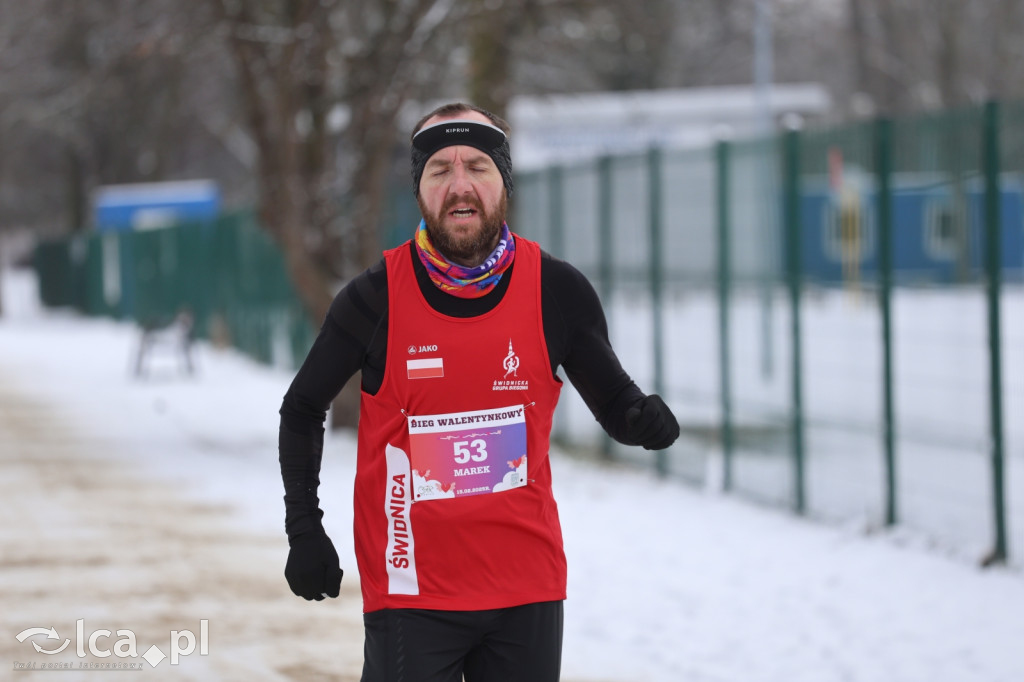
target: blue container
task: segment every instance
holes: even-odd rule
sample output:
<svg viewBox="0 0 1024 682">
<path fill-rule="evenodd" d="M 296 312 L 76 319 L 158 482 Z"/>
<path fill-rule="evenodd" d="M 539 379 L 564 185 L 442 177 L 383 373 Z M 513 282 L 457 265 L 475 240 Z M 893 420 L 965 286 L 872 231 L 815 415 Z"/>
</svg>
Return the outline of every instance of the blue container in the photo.
<svg viewBox="0 0 1024 682">
<path fill-rule="evenodd" d="M 219 189 L 213 180 L 191 180 L 183 181 L 101 186 L 93 194 L 94 218 L 95 228 L 100 232 L 156 229 L 187 221 L 213 220 L 219 214 L 221 199 Z"/>
<path fill-rule="evenodd" d="M 973 279 L 982 272 L 985 246 L 984 187 L 979 177 L 965 180 L 962 186 L 962 216 L 957 216 L 953 186 L 944 178 L 900 173 L 893 178 L 892 214 L 893 276 L 899 281 L 921 283 L 952 283 L 959 279 L 963 265 Z M 804 182 L 801 199 L 802 240 L 802 262 L 807 280 L 831 284 L 857 280 L 874 280 L 878 271 L 876 194 L 873 183 L 868 179 L 837 191 L 831 189 L 824 178 L 807 178 Z M 1004 275 L 1014 279 L 1024 278 L 1024 190 L 1019 176 L 1007 174 L 1000 181 L 1001 225 L 1001 261 Z M 960 255 L 956 226 L 959 219 L 966 222 L 966 254 Z"/>
</svg>

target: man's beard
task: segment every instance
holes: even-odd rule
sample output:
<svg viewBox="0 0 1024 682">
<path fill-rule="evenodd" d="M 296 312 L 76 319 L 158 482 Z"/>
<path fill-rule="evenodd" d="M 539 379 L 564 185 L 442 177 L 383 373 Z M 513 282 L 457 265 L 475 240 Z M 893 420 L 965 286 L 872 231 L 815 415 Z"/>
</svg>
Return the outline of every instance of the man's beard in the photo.
<svg viewBox="0 0 1024 682">
<path fill-rule="evenodd" d="M 421 198 L 417 197 L 428 235 L 435 248 L 449 260 L 463 265 L 468 264 L 472 267 L 483 263 L 496 247 L 506 218 L 507 210 L 507 197 L 504 191 L 494 213 L 488 213 L 476 199 L 451 197 L 436 215 L 427 212 Z M 452 207 L 459 203 L 467 204 L 476 210 L 481 222 L 479 230 L 472 234 L 456 235 L 444 227 L 444 221 Z"/>
</svg>

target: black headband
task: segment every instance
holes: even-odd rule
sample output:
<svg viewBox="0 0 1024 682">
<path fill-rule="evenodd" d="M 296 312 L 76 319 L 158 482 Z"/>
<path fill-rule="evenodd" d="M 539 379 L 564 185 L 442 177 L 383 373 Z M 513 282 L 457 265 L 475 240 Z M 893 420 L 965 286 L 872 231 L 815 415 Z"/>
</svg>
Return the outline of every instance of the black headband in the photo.
<svg viewBox="0 0 1024 682">
<path fill-rule="evenodd" d="M 414 135 L 412 141 L 412 173 L 414 184 L 414 194 L 418 194 L 419 182 L 428 159 L 439 150 L 448 146 L 463 145 L 475 148 L 487 154 L 495 163 L 502 177 L 507 195 L 511 196 L 513 188 L 510 150 L 507 136 L 503 131 L 495 126 L 477 121 L 456 119 L 443 121 L 423 128 Z"/>
</svg>

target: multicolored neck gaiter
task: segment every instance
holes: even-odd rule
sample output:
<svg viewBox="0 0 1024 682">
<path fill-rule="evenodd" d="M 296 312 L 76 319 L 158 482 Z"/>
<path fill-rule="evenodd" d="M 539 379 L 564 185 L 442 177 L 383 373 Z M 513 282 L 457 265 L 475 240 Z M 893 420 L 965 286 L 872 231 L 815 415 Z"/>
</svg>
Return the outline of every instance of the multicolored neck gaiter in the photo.
<svg viewBox="0 0 1024 682">
<path fill-rule="evenodd" d="M 426 229 L 425 220 L 421 220 L 416 232 L 415 243 L 416 251 L 432 282 L 444 292 L 462 298 L 479 298 L 492 291 L 513 261 L 515 253 L 515 242 L 507 223 L 503 223 L 498 245 L 488 258 L 479 266 L 472 268 L 449 262 L 433 245 Z"/>
</svg>

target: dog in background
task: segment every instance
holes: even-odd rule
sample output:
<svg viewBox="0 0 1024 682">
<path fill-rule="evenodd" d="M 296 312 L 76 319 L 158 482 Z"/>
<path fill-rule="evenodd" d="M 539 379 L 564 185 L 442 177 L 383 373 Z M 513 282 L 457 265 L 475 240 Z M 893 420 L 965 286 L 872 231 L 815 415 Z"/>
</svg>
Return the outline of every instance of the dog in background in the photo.
<svg viewBox="0 0 1024 682">
<path fill-rule="evenodd" d="M 179 356 L 179 370 L 191 375 L 195 370 L 192 358 L 192 349 L 194 325 L 194 319 L 190 310 L 182 309 L 172 319 L 163 318 L 149 319 L 142 323 L 142 329 L 134 367 L 135 377 L 145 377 L 147 360 L 155 351 L 169 351 Z"/>
</svg>

